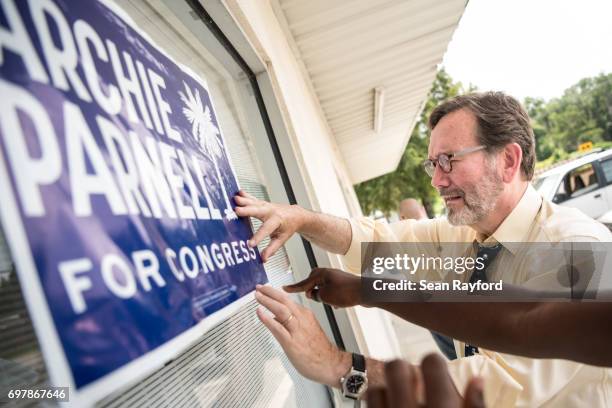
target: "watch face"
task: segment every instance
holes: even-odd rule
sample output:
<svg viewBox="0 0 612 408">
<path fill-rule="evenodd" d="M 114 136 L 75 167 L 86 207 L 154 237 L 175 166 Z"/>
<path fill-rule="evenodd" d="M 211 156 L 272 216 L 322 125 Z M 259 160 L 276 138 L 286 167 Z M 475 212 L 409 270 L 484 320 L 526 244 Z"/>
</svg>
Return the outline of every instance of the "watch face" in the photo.
<svg viewBox="0 0 612 408">
<path fill-rule="evenodd" d="M 355 394 L 359 393 L 359 392 L 363 385 L 364 385 L 365 379 L 362 375 L 352 375 L 347 379 L 346 383 L 346 387 L 348 391 Z"/>
</svg>

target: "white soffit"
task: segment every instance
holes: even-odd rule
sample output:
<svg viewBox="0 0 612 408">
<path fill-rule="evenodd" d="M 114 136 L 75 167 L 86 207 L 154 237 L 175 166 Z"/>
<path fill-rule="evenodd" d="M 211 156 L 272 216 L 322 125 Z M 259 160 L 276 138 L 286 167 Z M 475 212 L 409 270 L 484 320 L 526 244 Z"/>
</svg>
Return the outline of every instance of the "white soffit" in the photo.
<svg viewBox="0 0 612 408">
<path fill-rule="evenodd" d="M 387 173 L 396 169 L 413 127 L 435 76 L 436 71 L 467 4 L 466 0 L 277 0 L 279 17 L 286 30 L 298 59 L 303 64 L 337 144 L 344 158 L 353 183 L 358 183 Z M 374 88 L 382 88 L 384 95 L 380 133 L 374 131 L 375 113 Z"/>
</svg>

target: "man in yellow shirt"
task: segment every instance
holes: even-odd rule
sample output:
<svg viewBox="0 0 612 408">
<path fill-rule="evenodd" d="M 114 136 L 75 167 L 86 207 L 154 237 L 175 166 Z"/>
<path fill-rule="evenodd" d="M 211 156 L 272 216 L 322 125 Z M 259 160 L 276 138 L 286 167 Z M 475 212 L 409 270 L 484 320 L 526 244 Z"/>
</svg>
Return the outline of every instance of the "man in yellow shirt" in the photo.
<svg viewBox="0 0 612 408">
<path fill-rule="evenodd" d="M 486 247 L 502 247 L 495 264 L 502 264 L 515 255 L 512 242 L 611 242 L 612 235 L 606 228 L 575 209 L 558 206 L 543 199 L 529 183 L 533 176 L 535 161 L 535 142 L 528 115 L 515 99 L 501 93 L 483 93 L 457 97 L 435 108 L 430 118 L 431 138 L 425 168 L 448 208 L 446 218 L 419 221 L 409 220 L 390 225 L 364 218 L 349 220 L 308 211 L 299 207 L 263 202 L 243 193 L 236 197 L 237 215 L 257 217 L 264 222 L 249 244 L 256 245 L 268 235 L 273 239 L 261 255 L 265 262 L 293 233 L 298 233 L 323 249 L 343 255 L 347 270 L 358 273 L 360 269 L 362 242 L 384 241 L 395 242 L 475 242 Z M 485 399 L 488 406 L 605 406 L 612 401 L 612 374 L 606 369 L 560 360 L 537 360 L 494 352 L 481 348 L 473 356 L 465 357 L 465 345 L 455 340 L 455 350 L 460 358 L 449 363 L 449 371 L 458 391 L 464 390 L 468 380 L 474 376 L 485 377 Z M 307 313 L 302 313 L 276 290 L 257 291 L 257 299 L 277 317 L 276 322 L 260 312 L 259 317 L 270 328 L 300 372 L 310 378 L 338 388 L 340 378 L 351 369 L 350 355 L 331 348 L 321 331 L 314 330 Z M 508 283 L 535 288 L 546 287 L 558 280 L 551 271 L 530 268 L 527 274 L 499 267 L 486 273 L 489 281 L 501 279 Z M 373 384 L 382 379 L 382 362 L 367 358 L 368 380 Z M 600 285 L 608 286 L 610 276 L 604 276 Z M 318 356 L 315 362 L 306 360 L 314 355 Z M 304 346 L 295 346 L 305 339 Z"/>
</svg>

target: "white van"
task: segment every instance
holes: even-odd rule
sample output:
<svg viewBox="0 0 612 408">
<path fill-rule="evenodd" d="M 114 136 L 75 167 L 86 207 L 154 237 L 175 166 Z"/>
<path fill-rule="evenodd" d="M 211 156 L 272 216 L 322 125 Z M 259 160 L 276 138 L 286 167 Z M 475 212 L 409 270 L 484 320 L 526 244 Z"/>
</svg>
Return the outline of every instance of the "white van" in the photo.
<svg viewBox="0 0 612 408">
<path fill-rule="evenodd" d="M 577 208 L 586 214 L 605 223 L 610 227 L 612 223 L 612 148 L 604 151 L 595 151 L 545 171 L 537 176 L 533 183 L 534 187 L 546 198 L 557 204 Z"/>
</svg>

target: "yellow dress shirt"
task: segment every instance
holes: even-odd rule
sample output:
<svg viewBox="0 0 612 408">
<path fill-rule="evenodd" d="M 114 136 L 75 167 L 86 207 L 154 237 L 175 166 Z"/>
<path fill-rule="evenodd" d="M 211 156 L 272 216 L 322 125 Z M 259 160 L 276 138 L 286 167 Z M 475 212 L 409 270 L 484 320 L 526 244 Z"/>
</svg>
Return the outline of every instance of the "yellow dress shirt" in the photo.
<svg viewBox="0 0 612 408">
<path fill-rule="evenodd" d="M 515 255 L 523 256 L 522 263 L 538 261 L 526 255 L 513 253 L 512 243 L 523 242 L 553 243 L 560 242 L 612 242 L 612 233 L 604 226 L 575 209 L 556 205 L 543 199 L 530 184 L 519 203 L 491 236 L 484 237 L 468 226 L 453 226 L 444 218 L 428 220 L 406 220 L 391 224 L 366 218 L 351 219 L 352 239 L 350 247 L 344 258 L 345 268 L 354 273 L 361 273 L 361 242 L 429 242 L 436 243 L 463 242 L 500 243 L 504 246 L 494 263 L 499 266 Z M 535 359 L 500 353 L 480 348 L 478 354 L 464 358 L 464 343 L 455 340 L 455 348 L 459 359 L 449 362 L 449 370 L 458 391 L 462 393 L 471 377 L 480 376 L 485 379 L 485 403 L 490 407 L 536 406 L 589 407 L 612 407 L 612 369 L 590 366 L 565 360 Z M 557 283 L 557 279 L 549 268 L 530 268 L 525 273 L 505 268 L 493 268 L 487 271 L 490 281 L 504 280 L 504 282 L 532 288 L 548 288 Z M 607 273 L 598 284 L 599 288 L 612 288 L 611 273 Z M 427 276 L 431 279 L 445 279 L 445 276 Z M 469 273 L 461 279 L 469 281 Z"/>
</svg>

